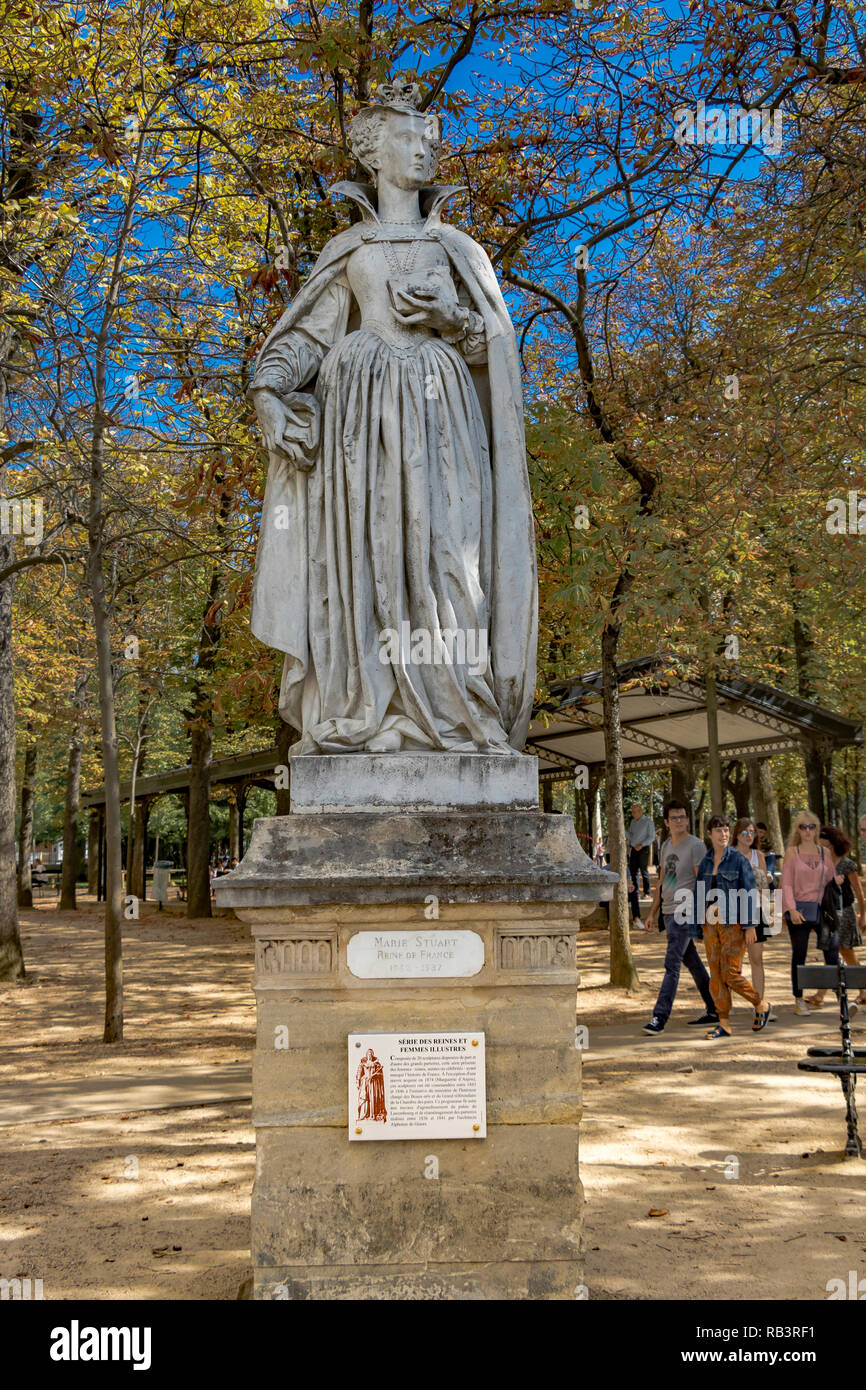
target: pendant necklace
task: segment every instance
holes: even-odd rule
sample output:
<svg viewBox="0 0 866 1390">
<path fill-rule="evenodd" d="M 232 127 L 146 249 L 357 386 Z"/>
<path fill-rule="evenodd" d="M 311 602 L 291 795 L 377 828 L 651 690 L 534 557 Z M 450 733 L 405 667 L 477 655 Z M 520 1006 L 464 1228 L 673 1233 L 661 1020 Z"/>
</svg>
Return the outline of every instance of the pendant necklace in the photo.
<svg viewBox="0 0 866 1390">
<path fill-rule="evenodd" d="M 414 265 L 420 245 L 424 237 L 412 237 L 405 259 L 401 263 L 391 242 L 386 239 L 379 241 L 391 270 L 397 275 L 404 275 L 410 273 Z"/>
</svg>

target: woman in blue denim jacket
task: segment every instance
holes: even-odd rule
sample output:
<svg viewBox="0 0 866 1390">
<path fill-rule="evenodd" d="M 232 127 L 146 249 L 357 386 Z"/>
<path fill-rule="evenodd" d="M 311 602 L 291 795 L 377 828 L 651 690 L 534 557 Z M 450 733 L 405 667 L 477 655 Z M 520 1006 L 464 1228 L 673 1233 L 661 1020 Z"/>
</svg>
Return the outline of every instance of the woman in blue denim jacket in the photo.
<svg viewBox="0 0 866 1390">
<path fill-rule="evenodd" d="M 706 950 L 710 975 L 710 988 L 720 1021 L 706 1036 L 709 1040 L 731 1036 L 730 1020 L 733 991 L 748 999 L 755 1011 L 754 1032 L 765 1028 L 770 1015 L 770 1007 L 758 994 L 742 972 L 742 964 L 747 944 L 756 940 L 756 926 L 759 920 L 759 909 L 754 877 L 750 863 L 744 856 L 730 846 L 730 825 L 724 817 L 712 816 L 708 825 L 712 847 L 698 867 L 695 889 L 695 922 L 704 924 L 702 934 Z"/>
</svg>

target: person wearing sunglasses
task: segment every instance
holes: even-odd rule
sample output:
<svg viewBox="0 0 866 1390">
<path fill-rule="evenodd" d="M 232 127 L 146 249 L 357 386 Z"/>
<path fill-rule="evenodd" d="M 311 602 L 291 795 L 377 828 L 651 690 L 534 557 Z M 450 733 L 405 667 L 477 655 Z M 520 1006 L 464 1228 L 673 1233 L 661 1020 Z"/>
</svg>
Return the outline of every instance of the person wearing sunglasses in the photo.
<svg viewBox="0 0 866 1390">
<path fill-rule="evenodd" d="M 795 1014 L 808 1015 L 811 1011 L 798 982 L 798 967 L 806 962 L 811 931 L 820 934 L 824 889 L 836 873 L 832 857 L 819 843 L 820 818 L 812 812 L 801 812 L 794 818 L 782 867 L 781 880 L 783 913 L 792 944 L 791 975 Z M 823 953 L 825 964 L 838 964 L 838 945 L 835 940 Z"/>
<path fill-rule="evenodd" d="M 840 888 L 842 907 L 840 917 L 839 950 L 845 964 L 858 967 L 859 962 L 855 947 L 863 944 L 863 933 L 866 929 L 866 898 L 858 875 L 855 861 L 849 857 L 851 842 L 839 828 L 822 824 L 818 841 L 833 860 L 836 881 Z M 827 991 L 822 989 L 806 999 L 806 1003 L 812 1008 L 821 1008 Z M 856 998 L 849 1006 L 849 1013 L 852 1017 L 860 1006 L 866 1003 L 866 990 L 861 990 Z M 858 908 L 855 913 L 855 900 Z"/>
</svg>

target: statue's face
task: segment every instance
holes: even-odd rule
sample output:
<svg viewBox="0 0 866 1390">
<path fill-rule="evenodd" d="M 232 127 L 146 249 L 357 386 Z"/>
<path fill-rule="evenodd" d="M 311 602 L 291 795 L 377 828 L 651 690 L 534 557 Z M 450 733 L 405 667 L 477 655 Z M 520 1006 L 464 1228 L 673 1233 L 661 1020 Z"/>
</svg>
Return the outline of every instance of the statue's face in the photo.
<svg viewBox="0 0 866 1390">
<path fill-rule="evenodd" d="M 380 178 L 384 170 L 389 182 L 399 188 L 408 190 L 419 189 L 429 182 L 435 169 L 435 160 L 427 135 L 427 123 L 425 117 L 390 111 L 384 123 L 373 163 Z"/>
</svg>

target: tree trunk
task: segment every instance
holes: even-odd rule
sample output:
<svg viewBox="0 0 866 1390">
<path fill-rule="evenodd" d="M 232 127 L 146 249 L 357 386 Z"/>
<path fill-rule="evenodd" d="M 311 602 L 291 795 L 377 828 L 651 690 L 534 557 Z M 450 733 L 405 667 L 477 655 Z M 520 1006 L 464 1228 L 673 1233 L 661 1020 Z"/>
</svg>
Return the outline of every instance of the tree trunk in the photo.
<svg viewBox="0 0 866 1390">
<path fill-rule="evenodd" d="M 190 774 L 188 814 L 187 871 L 188 894 L 187 917 L 211 917 L 209 866 L 210 860 L 210 769 L 212 761 L 212 728 L 207 718 L 190 729 Z"/>
<path fill-rule="evenodd" d="M 622 758 L 619 690 L 616 667 L 620 626 L 608 618 L 602 634 L 603 721 L 605 745 L 605 782 L 610 869 L 619 875 L 610 906 L 610 985 L 628 989 L 634 988 L 639 982 L 630 945 L 627 882 L 626 842 L 622 796 Z"/>
<path fill-rule="evenodd" d="M 99 815 L 98 811 L 92 809 L 89 814 L 87 859 L 88 871 L 88 896 L 98 896 L 99 887 L 98 883 L 100 834 Z"/>
<path fill-rule="evenodd" d="M 786 798 L 779 798 L 778 803 L 779 815 L 780 823 L 783 839 L 782 843 L 785 844 L 790 833 L 792 818 L 790 806 Z"/>
<path fill-rule="evenodd" d="M 16 766 L 14 685 L 12 639 L 12 597 L 13 581 L 11 577 L 0 585 L 0 980 L 22 979 L 25 973 L 18 918 L 15 846 L 16 793 Z M 0 567 L 12 561 L 12 540 L 0 535 Z M 2 494 L 2 476 L 0 476 L 0 494 Z"/>
<path fill-rule="evenodd" d="M 66 781 L 63 836 L 64 849 L 59 906 L 61 910 L 76 910 L 76 883 L 79 865 L 78 829 L 80 794 L 80 779 L 82 752 L 82 730 L 79 724 L 74 731 L 69 750 Z"/>
<path fill-rule="evenodd" d="M 670 799 L 682 801 L 687 809 L 694 790 L 694 774 L 681 764 L 673 764 L 671 768 L 671 794 Z"/>
<path fill-rule="evenodd" d="M 237 798 L 232 790 L 229 801 L 229 860 L 240 860 L 239 810 Z"/>
<path fill-rule="evenodd" d="M 278 752 L 278 765 L 289 767 L 289 785 L 284 788 L 276 788 L 276 813 L 278 817 L 290 814 L 291 806 L 291 792 L 290 779 L 291 773 L 290 748 L 298 740 L 301 734 L 279 717 L 277 729 L 276 740 Z"/>
<path fill-rule="evenodd" d="M 138 801 L 135 810 L 134 853 L 128 879 L 128 891 L 142 901 L 146 901 L 146 849 L 150 804 L 149 798 L 145 797 Z"/>
<path fill-rule="evenodd" d="M 88 504 L 88 541 L 87 572 L 96 649 L 105 806 L 105 975 L 106 991 L 103 1042 L 110 1043 L 123 1041 L 122 906 L 122 838 L 118 746 L 111 646 L 111 603 L 105 587 L 104 560 L 106 517 L 104 501 L 106 430 L 111 420 L 106 410 L 108 346 L 112 321 L 118 301 L 123 262 L 133 220 L 142 147 L 140 143 L 130 179 L 123 220 L 107 288 L 100 328 L 93 348 L 93 422 L 90 455 L 90 486 Z"/>
<path fill-rule="evenodd" d="M 550 781 L 546 781 L 542 783 L 541 791 L 542 807 L 543 814 L 553 814 L 553 787 Z"/>
<path fill-rule="evenodd" d="M 834 778 L 833 755 L 831 750 L 827 755 L 824 762 L 825 772 L 825 805 L 827 822 L 840 826 L 842 820 L 841 807 L 837 792 Z"/>
<path fill-rule="evenodd" d="M 809 804 L 808 809 L 814 812 L 822 822 L 826 822 L 826 814 L 824 790 L 825 784 L 825 776 L 824 761 L 819 746 L 810 739 L 804 750 L 804 761 L 807 783 Z"/>
<path fill-rule="evenodd" d="M 715 673 L 708 668 L 705 679 L 707 739 L 711 814 L 720 816 L 724 814 L 724 798 L 722 786 L 722 774 L 718 736 L 718 710 Z"/>
<path fill-rule="evenodd" d="M 123 1038 L 122 903 L 122 840 L 118 748 L 111 650 L 110 620 L 104 585 L 101 546 L 97 542 L 88 556 L 88 567 L 97 655 L 97 667 L 105 805 L 105 974 L 106 992 L 103 1042 L 107 1043 L 120 1042 Z"/>
<path fill-rule="evenodd" d="M 784 847 L 784 838 L 780 818 L 779 807 L 773 782 L 771 765 L 769 759 L 760 759 L 758 766 L 758 776 L 766 814 L 760 818 L 765 820 L 771 846 L 775 853 L 782 854 Z"/>
<path fill-rule="evenodd" d="M 80 780 L 82 753 L 84 709 L 89 672 L 84 668 L 78 675 L 73 703 L 76 711 L 76 717 L 69 749 L 65 795 L 64 822 L 64 855 L 61 882 L 61 892 L 59 906 L 61 910 L 76 910 L 76 883 L 80 861 L 78 839 L 80 799 Z"/>
<path fill-rule="evenodd" d="M 210 860 L 210 773 L 213 750 L 213 702 L 211 682 L 221 635 L 220 613 L 223 589 L 223 569 L 214 569 L 211 574 L 207 602 L 201 619 L 196 666 L 197 677 L 187 718 L 190 741 L 190 783 L 188 807 L 188 837 L 187 846 L 188 918 L 212 916 L 209 868 Z M 231 498 L 227 489 L 223 494 L 216 520 L 217 529 L 223 536 L 231 507 Z"/>
<path fill-rule="evenodd" d="M 750 816 L 750 782 L 747 770 L 739 760 L 731 760 L 727 765 L 723 784 L 730 792 L 734 803 L 736 820 Z M 739 769 L 742 775 L 736 775 Z"/>
<path fill-rule="evenodd" d="M 33 831 L 37 760 L 37 746 L 35 742 L 31 742 L 26 746 L 21 793 L 21 811 L 18 842 L 17 887 L 17 900 L 19 908 L 32 908 L 33 904 L 31 860 L 33 849 Z M 28 722 L 27 729 L 28 735 L 32 735 L 32 725 Z"/>
<path fill-rule="evenodd" d="M 748 789 L 749 801 L 753 811 L 755 821 L 761 821 L 767 824 L 767 812 L 759 777 L 758 764 L 756 759 L 750 758 L 745 763 L 748 779 Z"/>
<path fill-rule="evenodd" d="M 596 844 L 603 834 L 602 821 L 601 790 L 600 779 L 602 771 L 598 768 L 595 772 L 595 784 L 592 797 L 591 833 L 594 853 Z"/>
<path fill-rule="evenodd" d="M 237 789 L 238 825 L 238 841 L 239 853 L 238 857 L 242 859 L 245 852 L 245 816 L 248 788 L 247 784 L 241 783 Z"/>
</svg>

